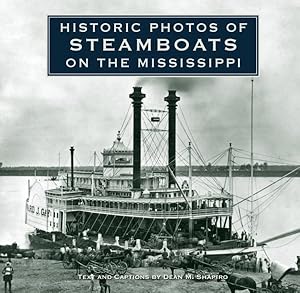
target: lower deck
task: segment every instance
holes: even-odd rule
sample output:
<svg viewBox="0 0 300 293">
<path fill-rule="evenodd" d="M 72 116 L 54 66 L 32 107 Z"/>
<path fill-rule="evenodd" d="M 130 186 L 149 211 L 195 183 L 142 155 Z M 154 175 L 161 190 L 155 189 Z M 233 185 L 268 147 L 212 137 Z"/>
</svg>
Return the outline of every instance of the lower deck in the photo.
<svg viewBox="0 0 300 293">
<path fill-rule="evenodd" d="M 105 237 L 111 238 L 118 236 L 121 240 L 125 240 L 131 238 L 148 241 L 152 234 L 165 238 L 175 239 L 179 246 L 184 246 L 188 244 L 198 244 L 199 240 L 215 244 L 222 241 L 231 239 L 231 228 L 232 222 L 231 216 L 220 216 L 208 217 L 200 219 L 186 218 L 163 218 L 165 219 L 156 218 L 138 217 L 122 215 L 113 215 L 105 213 L 79 212 L 72 211 L 67 213 L 66 229 L 66 233 L 72 235 L 77 235 L 84 231 L 88 230 L 90 235 L 96 235 L 100 233 Z"/>
</svg>

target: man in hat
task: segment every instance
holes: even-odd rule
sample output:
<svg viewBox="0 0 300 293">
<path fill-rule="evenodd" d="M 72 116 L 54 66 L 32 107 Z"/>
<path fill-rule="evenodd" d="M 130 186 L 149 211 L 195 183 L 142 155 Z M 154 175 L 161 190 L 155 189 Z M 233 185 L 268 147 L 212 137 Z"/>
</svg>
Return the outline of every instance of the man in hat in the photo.
<svg viewBox="0 0 300 293">
<path fill-rule="evenodd" d="M 8 286 L 8 292 L 11 292 L 11 283 L 13 276 L 14 271 L 12 266 L 10 262 L 7 262 L 6 265 L 2 271 L 4 284 L 5 284 L 5 292 L 7 292 L 7 284 Z"/>
</svg>

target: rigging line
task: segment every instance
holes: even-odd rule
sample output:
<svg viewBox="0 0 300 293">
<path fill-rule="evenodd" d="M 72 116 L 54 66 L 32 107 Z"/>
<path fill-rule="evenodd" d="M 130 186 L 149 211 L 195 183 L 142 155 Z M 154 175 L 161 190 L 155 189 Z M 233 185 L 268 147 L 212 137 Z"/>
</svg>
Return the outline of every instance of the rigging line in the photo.
<svg viewBox="0 0 300 293">
<path fill-rule="evenodd" d="M 89 166 L 92 159 L 92 157 L 91 155 L 87 163 L 87 166 Z"/>
<path fill-rule="evenodd" d="M 142 140 L 144 152 L 143 153 L 144 158 L 145 162 L 144 164 L 145 166 L 147 165 L 151 158 L 149 147 L 149 146 L 150 145 L 146 144 L 145 139 L 145 138 Z M 149 157 L 148 155 L 149 152 Z"/>
<path fill-rule="evenodd" d="M 165 167 L 167 163 L 166 164 L 167 158 L 165 157 L 164 159 L 159 157 L 161 156 L 159 155 L 157 155 L 156 160 L 154 162 L 154 167 L 156 164 L 157 166 L 160 160 L 165 160 L 162 162 L 160 162 L 161 165 Z M 163 150 L 160 152 L 162 153 L 166 152 L 164 150 L 166 149 L 166 145 L 165 143 Z"/>
<path fill-rule="evenodd" d="M 157 159 L 155 160 L 158 162 L 159 162 L 163 167 L 164 163 L 160 161 L 162 159 L 158 156 L 160 155 L 154 152 L 156 151 L 153 149 L 152 150 L 152 146 L 148 145 L 149 149 L 152 152 L 152 157 L 151 155 L 151 154 L 150 154 L 148 159 L 146 163 L 148 163 L 148 161 L 153 160 Z M 155 169 L 155 165 L 153 165 L 151 167 L 153 171 Z M 154 161 L 152 161 L 152 164 L 154 164 Z"/>
<path fill-rule="evenodd" d="M 164 139 L 165 139 L 161 133 L 158 133 L 158 135 L 159 135 Z M 163 165 L 165 164 L 163 162 L 159 162 Z M 157 159 L 159 158 L 158 156 Z"/>
<path fill-rule="evenodd" d="M 121 125 L 120 132 L 121 132 L 123 127 L 128 115 L 131 108 L 131 104 L 129 104 L 129 106 L 123 121 Z"/>
<path fill-rule="evenodd" d="M 153 156 L 157 157 L 157 159 L 158 157 L 157 162 L 159 159 L 158 155 L 159 156 L 155 150 L 155 149 L 152 148 L 152 143 L 154 143 L 154 141 L 155 133 L 152 134 L 154 135 L 152 135 L 150 143 L 148 145 L 148 149 L 149 153 L 151 151 Z M 151 159 L 151 153 L 149 158 Z"/>
<path fill-rule="evenodd" d="M 253 201 L 255 202 L 262 199 L 272 193 L 277 191 L 277 190 L 282 188 L 285 184 L 287 184 L 288 181 L 285 182 L 281 185 L 277 187 L 273 190 L 258 198 Z M 289 180 L 293 179 L 294 178 L 290 177 Z"/>
<path fill-rule="evenodd" d="M 196 160 L 199 165 L 201 165 L 198 160 L 197 156 L 195 156 L 195 154 L 198 155 L 197 154 L 193 148 L 192 149 L 192 155 L 195 160 Z M 213 176 L 209 178 L 213 178 L 211 179 L 214 180 L 219 187 L 221 187 L 221 184 L 218 182 L 214 176 Z M 207 171 L 207 166 L 204 166 L 206 171 Z"/>
<path fill-rule="evenodd" d="M 219 192 L 219 189 L 217 188 L 213 185 L 211 185 L 211 182 L 204 182 L 206 181 L 201 178 L 197 179 L 194 179 L 194 182 L 201 185 L 202 187 L 203 185 L 207 187 L 207 189 L 206 187 L 207 191 Z"/>
<path fill-rule="evenodd" d="M 222 154 L 218 157 L 210 164 L 215 165 L 218 163 L 216 162 L 218 162 L 225 156 L 226 152 L 222 152 L 224 153 Z"/>
<path fill-rule="evenodd" d="M 143 154 L 145 157 L 146 160 L 146 156 L 148 155 L 148 151 L 150 154 L 150 150 L 149 147 L 150 147 L 147 143 L 146 145 L 146 141 L 147 141 L 150 136 L 151 138 L 152 133 L 150 132 L 149 132 L 144 135 L 143 136 L 142 141 L 144 146 L 144 150 Z M 148 159 L 146 163 L 147 163 L 149 159 Z M 150 156 L 149 157 L 150 159 Z"/>
<path fill-rule="evenodd" d="M 264 205 L 268 201 L 270 202 L 261 210 L 259 214 L 260 214 L 268 207 L 272 204 L 272 202 L 280 196 L 280 194 L 284 189 L 285 188 L 287 187 L 287 184 L 286 185 L 282 185 L 280 189 L 276 190 L 276 192 L 275 192 L 268 198 L 260 204 L 260 206 Z M 253 210 L 258 210 L 258 207 L 257 207 Z M 247 214 L 243 217 L 247 217 L 248 216 Z M 288 182 L 287 180 L 286 184 L 287 182 Z M 275 199 L 274 198 L 275 196 Z"/>
<path fill-rule="evenodd" d="M 145 165 L 147 165 L 150 160 L 151 162 L 152 171 L 156 166 L 154 161 L 158 156 L 157 162 L 159 159 L 158 155 L 159 156 L 152 147 L 152 142 L 148 142 L 147 140 L 144 140 L 143 143 L 145 146 L 145 151 L 144 155 L 146 160 L 147 155 L 149 155 L 147 160 L 145 161 Z M 154 141 L 154 139 L 152 136 L 152 141 Z"/>
<path fill-rule="evenodd" d="M 276 199 L 280 196 L 283 191 L 287 186 L 288 185 L 283 186 L 282 187 L 280 190 L 278 190 L 272 195 L 261 203 L 255 210 L 259 211 L 260 212 L 255 213 L 258 215 L 256 216 L 258 216 L 264 212 Z M 258 209 L 264 205 L 266 205 L 260 211 Z"/>
<path fill-rule="evenodd" d="M 179 109 L 182 115 L 187 126 L 188 130 L 189 131 L 194 143 L 197 150 L 201 159 L 203 160 L 204 164 L 206 164 L 205 161 L 205 160 L 201 153 L 199 147 L 198 149 L 198 145 L 197 145 L 192 133 L 185 117 L 183 110 L 182 110 L 180 105 L 179 104 Z"/>
<path fill-rule="evenodd" d="M 145 149 L 144 153 L 145 159 L 149 153 L 149 157 L 146 163 L 146 164 L 152 159 L 151 155 L 156 156 L 157 154 L 153 152 L 152 146 L 152 142 L 153 144 L 154 142 L 155 137 L 154 139 L 155 134 L 150 132 L 147 136 L 144 136 L 143 143 L 145 146 L 144 150 Z"/>
<path fill-rule="evenodd" d="M 254 195 L 258 194 L 259 193 L 273 185 L 277 183 L 283 179 L 287 177 L 300 169 L 300 166 L 295 169 L 289 172 L 280 178 L 271 183 L 263 188 L 257 191 L 253 194 Z M 237 205 L 250 198 L 252 195 L 251 195 L 250 195 L 239 202 L 233 205 L 233 206 Z"/>
<path fill-rule="evenodd" d="M 271 262 L 271 258 L 270 258 L 265 250 L 264 246 L 262 246 L 262 248 L 265 254 L 268 259 L 269 262 Z"/>
<path fill-rule="evenodd" d="M 185 129 L 182 122 L 181 121 L 178 115 L 177 117 L 180 124 L 188 139 L 195 144 L 195 145 L 197 149 L 197 144 L 196 146 L 195 142 L 189 135 Z M 196 151 L 198 150 L 195 150 L 197 154 L 202 162 L 203 165 L 206 165 L 206 163 L 202 155 L 200 155 L 202 154 Z"/>
<path fill-rule="evenodd" d="M 207 187 L 207 189 L 206 187 L 207 191 L 219 192 L 220 191 L 219 188 L 215 188 L 217 187 L 213 185 L 212 186 L 210 182 L 207 183 L 206 181 L 201 178 L 199 179 L 194 179 L 194 182 L 201 185 L 202 187 L 203 185 Z"/>
<path fill-rule="evenodd" d="M 281 192 L 288 186 L 288 184 L 285 185 L 284 186 L 282 186 L 282 188 L 279 191 L 277 191 L 278 194 L 277 195 L 276 194 L 274 195 L 275 199 L 274 198 L 273 199 L 271 197 L 267 199 L 262 204 L 259 205 L 261 206 L 267 202 L 267 200 L 270 200 L 268 204 L 262 210 L 260 210 L 260 213 L 258 215 L 260 214 L 274 202 L 275 199 L 277 199 L 281 195 Z M 290 181 L 287 181 L 287 183 L 290 183 Z M 273 200 L 271 201 L 271 199 Z M 275 196 L 276 195 L 276 197 Z"/>
<path fill-rule="evenodd" d="M 263 159 L 255 158 L 255 161 L 264 162 L 270 163 L 274 163 L 282 165 L 286 165 L 278 161 L 274 161 L 268 160 Z M 248 157 L 236 156 L 236 158 L 243 159 L 249 159 Z"/>
<path fill-rule="evenodd" d="M 166 147 L 167 140 L 166 139 L 162 134 L 161 139 L 158 138 L 155 132 L 153 135 L 153 138 L 151 142 L 150 141 L 150 145 L 154 144 L 154 139 L 159 140 L 159 142 L 156 146 L 156 149 L 154 149 L 154 153 L 157 154 L 157 159 L 159 156 L 160 157 L 161 155 L 161 158 L 163 153 L 164 155 L 164 150 Z M 155 167 L 155 164 L 157 164 L 158 160 L 158 158 L 157 160 L 156 158 L 156 163 L 155 161 L 155 157 L 153 163 Z M 157 152 L 161 147 L 161 151 L 159 155 Z"/>
<path fill-rule="evenodd" d="M 127 148 L 129 148 L 130 144 L 131 144 L 133 135 L 131 134 L 130 138 L 129 139 L 127 144 L 126 145 Z"/>
<path fill-rule="evenodd" d="M 205 183 L 203 179 L 198 179 L 197 177 L 197 180 L 194 176 L 195 179 L 193 180 L 195 181 L 199 180 L 197 181 L 201 184 L 199 181 L 203 182 L 203 184 L 205 184 L 208 188 L 209 186 L 209 190 L 207 191 L 210 191 L 212 189 L 219 190 L 219 188 L 217 188 L 217 187 L 213 185 L 209 185 L 206 183 Z M 186 162 L 187 165 L 187 161 L 182 155 L 178 154 L 181 158 L 182 160 Z M 214 184 L 212 183 L 208 180 L 210 184 Z"/>
<path fill-rule="evenodd" d="M 196 181 L 196 180 L 194 181 L 207 191 L 210 192 L 213 190 L 219 191 L 220 190 L 216 189 L 212 186 L 208 184 L 203 181 Z M 178 174 L 179 177 L 181 177 L 179 176 L 183 174 Z M 182 177 L 184 177 L 183 175 Z"/>
<path fill-rule="evenodd" d="M 228 177 L 225 177 L 224 184 L 223 185 L 223 189 L 226 190 L 227 180 Z"/>
<path fill-rule="evenodd" d="M 81 166 L 80 162 L 76 155 L 74 155 L 76 161 L 79 167 Z"/>
<path fill-rule="evenodd" d="M 222 151 L 219 153 L 215 155 L 208 159 L 207 158 L 207 162 L 211 162 L 210 161 L 224 153 L 228 152 L 228 149 L 224 149 L 226 150 Z"/>
<path fill-rule="evenodd" d="M 125 126 L 124 127 L 122 131 L 120 131 L 120 135 L 122 138 L 124 134 L 130 121 L 132 120 L 132 115 L 133 117 L 132 112 L 128 119 Z"/>
<path fill-rule="evenodd" d="M 255 202 L 267 196 L 268 195 L 273 194 L 270 196 L 272 196 L 282 189 L 284 186 L 284 185 L 288 183 L 288 181 L 285 182 L 279 186 L 277 187 L 273 190 L 272 190 L 266 194 L 260 197 L 253 201 Z M 264 202 L 260 204 L 256 209 L 260 208 L 258 207 L 261 206 L 263 203 L 264 205 Z M 246 209 L 248 208 L 244 209 L 246 211 L 249 209 Z M 292 177 L 290 178 L 289 179 L 289 180 L 293 178 Z"/>
<path fill-rule="evenodd" d="M 210 182 L 210 184 L 214 184 L 214 183 L 210 181 L 213 180 L 219 189 L 222 188 L 222 187 L 218 181 L 213 177 L 205 177 L 208 182 Z M 194 152 L 193 154 L 194 150 L 193 148 L 192 151 L 192 155 L 195 161 L 201 166 L 203 164 L 199 163 L 198 158 L 199 157 L 195 157 Z M 195 154 L 197 155 L 197 153 Z"/>
<path fill-rule="evenodd" d="M 271 201 L 261 210 L 260 211 L 259 215 L 265 211 L 266 209 L 267 208 L 280 196 L 282 191 L 288 186 L 287 185 L 283 186 L 280 187 L 283 187 L 279 190 L 278 190 L 271 196 L 259 205 L 261 206 L 265 204 L 268 200 L 273 200 Z M 244 218 L 248 216 L 248 214 L 247 214 L 242 217 L 243 218 Z M 258 208 L 257 206 L 254 210 L 254 211 L 258 209 Z M 237 222 L 239 221 L 235 221 L 235 223 Z M 249 223 L 248 221 L 247 225 Z"/>
<path fill-rule="evenodd" d="M 218 189 L 217 189 L 213 186 L 210 185 L 203 180 L 200 179 L 199 181 L 194 181 L 198 184 L 203 187 L 206 191 L 211 192 L 217 192 L 220 190 Z"/>
<path fill-rule="evenodd" d="M 167 143 L 165 140 L 163 147 L 162 145 L 160 155 L 158 154 L 157 158 L 158 157 L 158 158 L 164 154 L 166 153 Z M 158 159 L 155 160 L 157 161 L 154 161 L 154 166 L 158 164 Z M 164 157 L 164 161 L 167 161 L 166 156 Z M 158 150 L 160 146 L 159 144 L 158 148 Z"/>
<path fill-rule="evenodd" d="M 160 137 L 163 138 L 164 138 L 162 134 L 159 132 L 158 131 L 158 135 L 162 136 Z M 160 162 L 161 163 L 163 164 L 164 163 Z M 146 118 L 149 120 L 147 117 Z"/>
<path fill-rule="evenodd" d="M 275 159 L 282 161 L 291 163 L 295 163 L 300 164 L 300 162 L 291 160 L 283 159 L 279 158 L 281 157 L 272 156 L 264 154 L 258 153 L 254 153 L 254 154 L 259 156 L 263 156 Z M 242 149 L 238 149 L 238 147 L 236 150 L 241 152 L 248 153 L 250 152 L 247 151 Z"/>
<path fill-rule="evenodd" d="M 276 249 L 279 248 L 286 246 L 298 239 L 300 236 L 299 232 L 298 235 L 296 235 L 293 239 L 282 245 L 273 247 L 272 246 L 268 246 L 268 248 Z"/>
<path fill-rule="evenodd" d="M 216 187 L 213 187 L 218 189 L 218 190 L 222 189 L 222 186 L 216 178 L 212 176 L 204 176 L 206 177 L 202 177 L 204 178 L 211 184 Z M 192 156 L 199 164 L 199 162 L 192 152 Z"/>
<path fill-rule="evenodd" d="M 245 228 L 244 228 L 242 219 L 241 214 L 240 208 L 238 206 L 238 210 L 240 219 L 241 226 L 245 232 Z"/>
</svg>

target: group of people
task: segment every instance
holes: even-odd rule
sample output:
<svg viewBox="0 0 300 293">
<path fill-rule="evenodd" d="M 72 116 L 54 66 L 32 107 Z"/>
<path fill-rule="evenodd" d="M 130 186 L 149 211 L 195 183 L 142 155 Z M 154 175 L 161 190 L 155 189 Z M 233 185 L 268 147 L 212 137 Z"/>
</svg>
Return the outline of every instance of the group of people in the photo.
<svg viewBox="0 0 300 293">
<path fill-rule="evenodd" d="M 238 233 L 239 232 L 236 232 L 232 234 L 232 238 L 237 240 L 248 241 L 250 239 L 250 235 L 245 232 L 247 231 L 242 231 L 240 237 Z"/>
<path fill-rule="evenodd" d="M 234 259 L 234 257 L 233 256 L 234 265 L 235 269 L 239 269 L 249 271 L 258 272 L 262 272 L 264 271 L 264 267 L 266 267 L 266 269 L 270 274 L 270 263 L 268 259 L 266 258 L 262 259 L 262 258 L 257 259 L 256 255 L 254 254 L 249 254 L 251 255 L 240 256 L 236 256 L 239 258 Z M 265 266 L 264 264 L 265 262 Z"/>
</svg>

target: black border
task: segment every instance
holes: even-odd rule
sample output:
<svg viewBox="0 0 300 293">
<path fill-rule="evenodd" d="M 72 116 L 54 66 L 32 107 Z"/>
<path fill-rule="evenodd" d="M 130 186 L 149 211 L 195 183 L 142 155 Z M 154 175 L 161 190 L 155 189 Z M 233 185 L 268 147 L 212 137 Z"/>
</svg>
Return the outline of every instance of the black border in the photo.
<svg viewBox="0 0 300 293">
<path fill-rule="evenodd" d="M 259 15 L 184 15 L 186 16 L 180 15 L 48 15 L 47 18 L 47 75 L 50 76 L 131 76 L 166 77 L 205 77 L 216 76 L 214 77 L 223 76 L 247 77 L 251 76 L 256 77 L 260 76 L 259 69 Z M 180 74 L 176 73 L 172 74 L 145 73 L 136 74 L 138 73 L 124 73 L 120 74 L 114 73 L 68 73 L 69 74 L 61 73 L 50 73 L 50 56 L 49 51 L 50 39 L 50 35 L 49 31 L 50 27 L 49 23 L 51 18 L 67 18 L 65 17 L 80 18 L 97 18 L 101 17 L 112 18 L 138 18 L 142 17 L 149 18 L 163 18 L 161 17 L 175 18 L 179 17 L 186 18 L 193 18 L 197 17 L 202 18 L 212 18 L 210 17 L 219 18 L 255 18 L 256 22 L 256 70 L 255 74 L 251 73 L 219 73 L 200 73 Z"/>
</svg>

